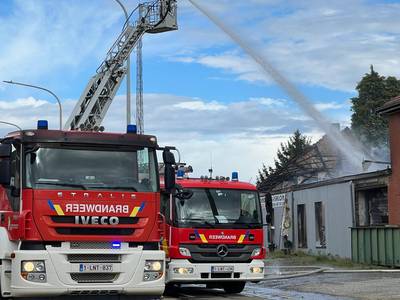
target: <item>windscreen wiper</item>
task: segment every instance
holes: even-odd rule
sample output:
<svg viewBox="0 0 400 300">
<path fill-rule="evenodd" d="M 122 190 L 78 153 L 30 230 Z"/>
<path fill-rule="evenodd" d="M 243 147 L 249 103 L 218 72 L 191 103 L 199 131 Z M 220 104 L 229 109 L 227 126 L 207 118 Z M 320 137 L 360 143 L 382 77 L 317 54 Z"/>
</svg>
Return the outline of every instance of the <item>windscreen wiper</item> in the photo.
<svg viewBox="0 0 400 300">
<path fill-rule="evenodd" d="M 191 219 L 186 220 L 190 222 L 193 221 L 201 221 L 198 224 L 203 225 L 203 224 L 207 225 L 212 228 L 215 228 L 215 224 L 209 223 L 211 222 L 198 218 L 194 218 L 196 219 L 191 218 Z M 195 223 L 197 224 L 197 222 Z M 200 223 L 201 222 L 203 223 Z"/>
<path fill-rule="evenodd" d="M 61 186 L 74 187 L 78 187 L 84 190 L 87 190 L 87 187 L 82 184 L 69 183 L 61 182 L 53 182 L 41 181 L 37 181 L 39 182 L 35 182 L 35 184 L 50 185 Z"/>
<path fill-rule="evenodd" d="M 249 228 L 255 228 L 262 227 L 262 224 L 258 223 L 251 223 L 239 222 L 241 223 L 234 222 L 236 223 L 232 223 L 230 224 L 237 225 L 245 225 Z"/>
</svg>

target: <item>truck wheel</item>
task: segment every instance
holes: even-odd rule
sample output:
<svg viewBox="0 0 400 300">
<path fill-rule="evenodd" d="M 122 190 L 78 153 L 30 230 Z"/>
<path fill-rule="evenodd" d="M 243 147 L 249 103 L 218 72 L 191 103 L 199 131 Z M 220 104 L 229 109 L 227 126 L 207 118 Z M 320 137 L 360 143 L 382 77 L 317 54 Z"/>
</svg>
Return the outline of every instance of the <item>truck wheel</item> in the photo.
<svg viewBox="0 0 400 300">
<path fill-rule="evenodd" d="M 169 283 L 168 282 L 165 286 L 165 288 L 164 295 L 171 296 L 172 296 L 178 293 L 179 287 L 177 285 Z"/>
<path fill-rule="evenodd" d="M 245 286 L 246 282 L 232 282 L 228 283 L 223 283 L 223 285 L 222 286 L 226 293 L 231 294 L 241 293 L 243 290 Z"/>
</svg>

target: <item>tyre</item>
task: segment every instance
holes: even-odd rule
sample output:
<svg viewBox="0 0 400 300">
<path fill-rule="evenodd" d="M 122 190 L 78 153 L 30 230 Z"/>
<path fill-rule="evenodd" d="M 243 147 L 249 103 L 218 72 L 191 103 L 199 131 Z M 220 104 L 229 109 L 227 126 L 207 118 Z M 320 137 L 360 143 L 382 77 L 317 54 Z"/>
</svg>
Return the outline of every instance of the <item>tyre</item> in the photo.
<svg viewBox="0 0 400 300">
<path fill-rule="evenodd" d="M 167 283 L 165 286 L 165 288 L 164 295 L 168 296 L 172 296 L 178 293 L 179 287 L 180 286 L 171 283 Z"/>
<path fill-rule="evenodd" d="M 223 283 L 223 285 L 222 286 L 226 293 L 231 294 L 241 293 L 242 292 L 244 288 L 246 283 L 244 282 L 230 282 L 228 283 Z"/>
</svg>

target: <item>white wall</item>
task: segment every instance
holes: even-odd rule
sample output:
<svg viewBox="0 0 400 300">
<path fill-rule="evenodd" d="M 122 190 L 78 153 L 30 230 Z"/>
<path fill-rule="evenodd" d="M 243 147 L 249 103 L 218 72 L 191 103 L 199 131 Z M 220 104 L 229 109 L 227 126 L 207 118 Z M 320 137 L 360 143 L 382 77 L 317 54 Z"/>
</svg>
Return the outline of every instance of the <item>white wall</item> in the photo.
<svg viewBox="0 0 400 300">
<path fill-rule="evenodd" d="M 314 253 L 337 255 L 346 258 L 351 258 L 351 233 L 350 228 L 353 224 L 352 199 L 351 181 L 341 183 L 317 187 L 296 191 L 287 194 L 291 211 L 295 215 L 291 225 L 294 226 L 294 237 L 291 236 L 292 229 L 291 227 L 289 237 L 293 242 L 296 249 L 298 244 L 297 237 L 297 204 L 305 204 L 306 208 L 307 248 L 300 249 Z M 316 247 L 316 226 L 314 202 L 323 202 L 325 215 L 326 241 L 326 249 Z M 279 246 L 279 236 L 281 223 L 282 209 L 277 207 L 274 211 L 276 232 L 275 237 L 275 243 Z"/>
</svg>

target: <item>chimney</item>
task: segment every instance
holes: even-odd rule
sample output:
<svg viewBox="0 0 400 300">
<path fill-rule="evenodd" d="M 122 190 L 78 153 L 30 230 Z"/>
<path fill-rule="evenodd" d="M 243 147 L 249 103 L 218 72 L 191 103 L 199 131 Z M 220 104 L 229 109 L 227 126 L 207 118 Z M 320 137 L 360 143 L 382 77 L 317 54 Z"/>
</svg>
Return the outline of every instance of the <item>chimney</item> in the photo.
<svg viewBox="0 0 400 300">
<path fill-rule="evenodd" d="M 376 111 L 383 116 L 387 116 L 389 123 L 389 132 L 390 154 L 391 160 L 392 174 L 389 181 L 388 192 L 388 200 L 389 222 L 390 225 L 400 225 L 400 96 L 397 96 L 384 104 L 384 105 Z"/>
</svg>

